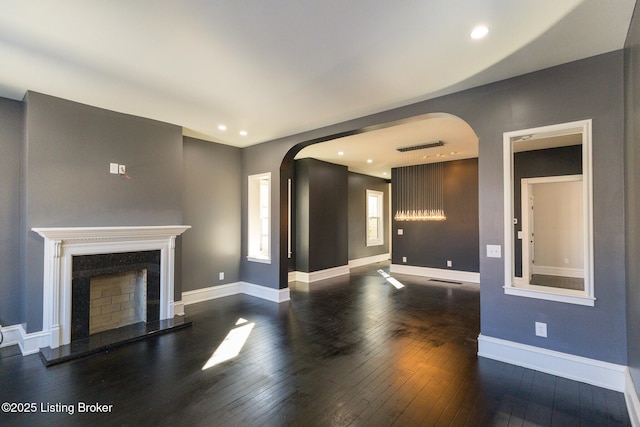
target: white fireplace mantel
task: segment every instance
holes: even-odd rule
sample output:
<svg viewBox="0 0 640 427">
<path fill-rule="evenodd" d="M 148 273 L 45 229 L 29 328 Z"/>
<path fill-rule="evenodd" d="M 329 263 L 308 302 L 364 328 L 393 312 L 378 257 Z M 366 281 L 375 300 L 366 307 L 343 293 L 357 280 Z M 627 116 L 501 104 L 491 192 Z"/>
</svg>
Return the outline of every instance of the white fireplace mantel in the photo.
<svg viewBox="0 0 640 427">
<path fill-rule="evenodd" d="M 49 346 L 53 349 L 71 342 L 71 300 L 72 256 L 144 251 L 160 250 L 160 319 L 169 319 L 174 317 L 174 276 L 175 238 L 191 227 L 182 225 L 162 226 L 82 227 L 37 227 L 31 229 L 45 239 L 43 290 L 43 331 L 49 338 Z"/>
</svg>

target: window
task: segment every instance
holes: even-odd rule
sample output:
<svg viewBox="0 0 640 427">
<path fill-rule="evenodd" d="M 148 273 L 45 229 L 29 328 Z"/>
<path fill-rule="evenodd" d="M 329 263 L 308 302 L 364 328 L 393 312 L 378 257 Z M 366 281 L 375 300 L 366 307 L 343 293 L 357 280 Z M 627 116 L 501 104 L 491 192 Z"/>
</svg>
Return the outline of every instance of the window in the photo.
<svg viewBox="0 0 640 427">
<path fill-rule="evenodd" d="M 270 183 L 271 173 L 252 175 L 248 177 L 248 254 L 247 259 L 251 261 L 269 263 L 271 262 L 270 253 Z"/>
<path fill-rule="evenodd" d="M 383 193 L 378 191 L 370 190 L 366 190 L 367 229 L 366 242 L 367 246 L 375 246 L 384 244 L 383 223 L 383 212 L 384 208 L 383 201 Z"/>
<path fill-rule="evenodd" d="M 595 306 L 593 263 L 592 174 L 591 155 L 591 119 L 575 122 L 505 133 L 503 139 L 504 148 L 505 294 L 590 306 Z"/>
</svg>

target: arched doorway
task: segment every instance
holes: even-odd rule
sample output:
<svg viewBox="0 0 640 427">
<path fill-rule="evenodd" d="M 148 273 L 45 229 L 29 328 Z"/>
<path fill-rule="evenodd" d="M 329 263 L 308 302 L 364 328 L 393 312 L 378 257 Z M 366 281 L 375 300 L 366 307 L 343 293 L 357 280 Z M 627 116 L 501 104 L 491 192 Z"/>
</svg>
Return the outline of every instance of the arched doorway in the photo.
<svg viewBox="0 0 640 427">
<path fill-rule="evenodd" d="M 471 270 L 479 278 L 478 254 L 477 177 L 478 137 L 469 124 L 459 117 L 445 113 L 431 113 L 403 120 L 329 136 L 300 143 L 292 147 L 285 155 L 280 168 L 280 286 L 284 287 L 289 278 L 289 272 L 296 270 L 295 217 L 294 195 L 295 185 L 295 161 L 304 158 L 312 158 L 320 161 L 345 166 L 352 173 L 365 174 L 392 181 L 392 171 L 402 166 L 443 162 L 457 162 L 475 158 L 475 185 L 474 192 L 475 232 L 473 236 L 474 246 L 465 257 L 475 256 L 475 260 L 460 262 L 446 258 L 442 263 L 443 270 L 456 268 L 462 265 L 466 271 Z M 443 142 L 437 149 L 417 149 L 402 153 L 399 148 L 425 145 L 433 141 Z M 458 227 L 450 221 L 441 233 L 447 234 L 446 230 L 469 229 L 468 223 L 470 216 L 466 215 L 464 219 L 465 223 L 464 227 Z M 428 267 L 411 256 L 413 263 L 417 266 Z M 394 221 L 390 221 L 389 230 L 398 228 Z M 459 173 L 461 167 L 457 167 L 451 173 Z M 454 241 L 466 241 L 455 235 Z M 455 245 L 449 249 L 455 251 Z"/>
</svg>

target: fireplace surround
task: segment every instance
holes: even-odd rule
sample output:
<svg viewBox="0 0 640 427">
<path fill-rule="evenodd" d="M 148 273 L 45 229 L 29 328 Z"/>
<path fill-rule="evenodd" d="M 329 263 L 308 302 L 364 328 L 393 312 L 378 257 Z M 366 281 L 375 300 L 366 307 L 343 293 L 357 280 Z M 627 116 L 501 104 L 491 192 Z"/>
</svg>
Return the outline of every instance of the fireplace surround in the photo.
<svg viewBox="0 0 640 427">
<path fill-rule="evenodd" d="M 158 316 L 159 320 L 174 319 L 174 276 L 175 238 L 191 227 L 182 225 L 165 226 L 88 227 L 38 227 L 31 229 L 44 238 L 43 317 L 43 331 L 45 335 L 45 342 L 52 350 L 71 343 L 73 295 L 73 258 L 89 255 L 101 255 L 117 254 L 155 251 L 159 251 L 159 297 Z"/>
</svg>

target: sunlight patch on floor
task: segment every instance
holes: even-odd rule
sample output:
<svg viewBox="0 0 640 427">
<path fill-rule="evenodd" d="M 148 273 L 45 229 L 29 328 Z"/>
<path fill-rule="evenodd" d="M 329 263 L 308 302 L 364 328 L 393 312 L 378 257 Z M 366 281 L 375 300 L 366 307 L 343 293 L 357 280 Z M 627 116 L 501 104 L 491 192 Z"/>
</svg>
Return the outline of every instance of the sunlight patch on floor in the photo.
<svg viewBox="0 0 640 427">
<path fill-rule="evenodd" d="M 400 289 L 406 287 L 402 283 L 387 273 L 385 271 L 380 269 L 381 270 L 377 270 L 377 271 L 383 278 L 397 289 Z"/>
<path fill-rule="evenodd" d="M 254 322 L 249 323 L 246 319 L 241 318 L 236 322 L 236 326 L 243 325 L 231 330 L 206 363 L 201 370 L 205 370 L 224 362 L 230 360 L 239 355 L 239 354 L 247 340 L 255 324 Z"/>
</svg>

